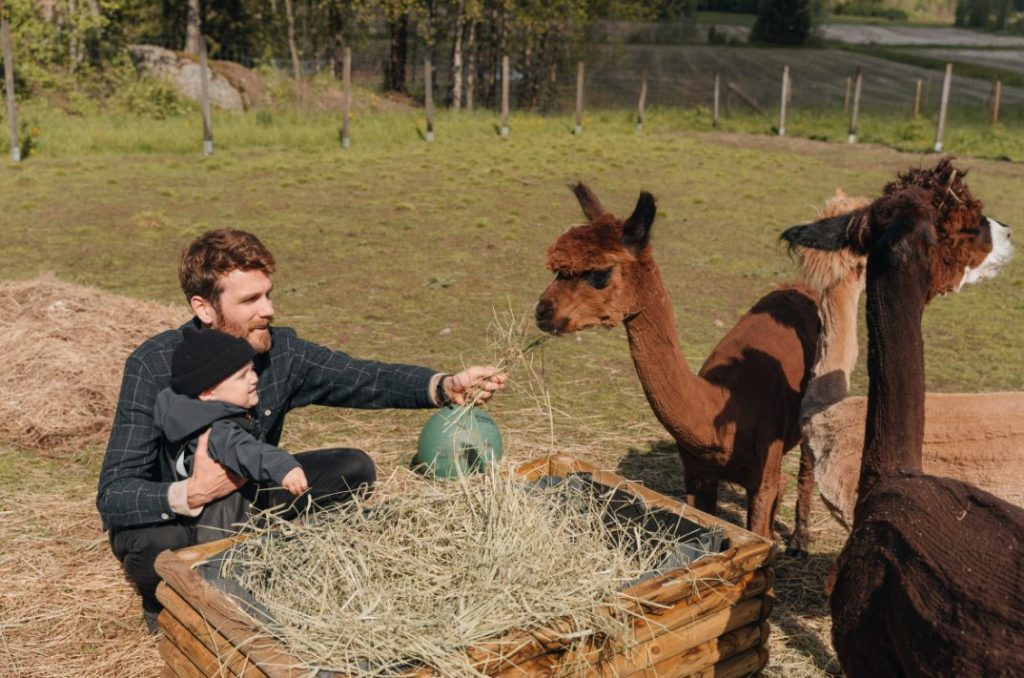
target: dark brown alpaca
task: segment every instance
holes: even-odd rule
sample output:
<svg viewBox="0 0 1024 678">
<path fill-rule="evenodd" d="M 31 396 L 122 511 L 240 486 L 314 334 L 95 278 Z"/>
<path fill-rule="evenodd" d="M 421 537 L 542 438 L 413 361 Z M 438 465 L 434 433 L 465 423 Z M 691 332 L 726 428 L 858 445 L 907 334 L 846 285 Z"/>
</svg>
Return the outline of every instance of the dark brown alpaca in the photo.
<svg viewBox="0 0 1024 678">
<path fill-rule="evenodd" d="M 930 299 L 994 274 L 1011 254 L 1008 229 L 982 215 L 980 205 L 948 158 L 930 170 L 912 170 L 887 186 L 882 197 L 850 219 L 832 219 L 788 230 L 784 237 L 795 245 L 867 255 L 867 301 L 869 390 L 865 439 L 853 531 L 836 565 L 836 578 L 830 601 L 835 649 L 846 676 L 1018 676 L 1024 668 L 1024 510 L 964 482 L 922 474 L 925 384 L 921 315 Z"/>
<path fill-rule="evenodd" d="M 673 309 L 649 242 L 656 210 L 653 196 L 642 192 L 633 214 L 624 222 L 607 212 L 585 185 L 573 187 L 588 223 L 568 229 L 547 251 L 547 265 L 557 276 L 542 294 L 535 313 L 540 329 L 555 334 L 566 334 L 597 325 L 611 327 L 622 321 L 626 328 L 632 357 L 651 408 L 677 443 L 684 468 L 687 502 L 704 511 L 715 513 L 719 479 L 737 483 L 747 491 L 747 528 L 770 539 L 780 496 L 782 454 L 800 441 L 798 414 L 820 330 L 815 299 L 805 287 L 795 285 L 772 292 L 760 300 L 719 343 L 696 375 L 690 370 L 678 343 Z M 813 483 L 811 463 L 801 463 L 797 523 L 789 548 L 799 552 L 807 543 L 806 511 Z"/>
</svg>

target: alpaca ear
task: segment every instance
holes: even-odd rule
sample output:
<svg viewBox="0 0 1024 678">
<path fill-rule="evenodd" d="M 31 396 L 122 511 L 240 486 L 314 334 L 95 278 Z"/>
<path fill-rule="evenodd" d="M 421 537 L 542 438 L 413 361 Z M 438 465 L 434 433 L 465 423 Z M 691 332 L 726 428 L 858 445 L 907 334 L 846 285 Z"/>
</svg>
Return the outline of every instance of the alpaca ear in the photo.
<svg viewBox="0 0 1024 678">
<path fill-rule="evenodd" d="M 828 251 L 836 251 L 850 246 L 847 227 L 851 220 L 852 214 L 838 215 L 807 224 L 790 227 L 781 234 L 780 239 L 787 242 L 790 250 L 799 247 Z"/>
<path fill-rule="evenodd" d="M 932 192 L 920 187 L 911 187 L 879 203 L 872 211 L 872 247 L 895 251 L 904 249 L 903 244 L 914 238 L 925 244 L 933 244 L 937 239 L 936 229 L 937 213 L 932 203 Z"/>
<path fill-rule="evenodd" d="M 633 212 L 623 224 L 622 245 L 628 249 L 636 256 L 646 247 L 649 241 L 651 228 L 656 214 L 656 206 L 655 199 L 652 194 L 642 190 Z"/>
<path fill-rule="evenodd" d="M 587 220 L 591 222 L 606 214 L 606 211 L 594 193 L 584 184 L 581 182 L 575 185 L 570 187 L 577 199 Z"/>
</svg>

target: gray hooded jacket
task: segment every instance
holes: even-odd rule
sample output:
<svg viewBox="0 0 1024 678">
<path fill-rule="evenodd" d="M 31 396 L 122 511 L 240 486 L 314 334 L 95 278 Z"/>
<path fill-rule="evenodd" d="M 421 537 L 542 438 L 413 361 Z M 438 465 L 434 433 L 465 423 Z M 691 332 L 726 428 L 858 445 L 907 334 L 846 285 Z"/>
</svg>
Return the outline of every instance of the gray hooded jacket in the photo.
<svg viewBox="0 0 1024 678">
<path fill-rule="evenodd" d="M 300 465 L 292 455 L 284 450 L 259 440 L 237 421 L 247 413 L 247 409 L 220 401 L 205 401 L 178 394 L 166 387 L 157 396 L 154 411 L 155 424 L 166 440 L 165 448 L 178 479 L 190 477 L 198 436 L 209 427 L 208 450 L 210 457 L 242 477 L 259 482 L 272 482 L 280 484 L 287 473 Z"/>
</svg>

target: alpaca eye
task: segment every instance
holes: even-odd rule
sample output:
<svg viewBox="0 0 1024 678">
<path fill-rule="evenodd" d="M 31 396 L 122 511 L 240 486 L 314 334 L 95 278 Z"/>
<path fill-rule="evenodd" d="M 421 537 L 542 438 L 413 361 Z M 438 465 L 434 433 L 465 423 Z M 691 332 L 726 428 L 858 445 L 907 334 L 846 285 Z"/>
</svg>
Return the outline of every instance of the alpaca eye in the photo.
<svg viewBox="0 0 1024 678">
<path fill-rule="evenodd" d="M 611 276 L 612 268 L 601 270 L 595 270 L 589 271 L 585 274 L 585 278 L 590 285 L 596 289 L 602 289 L 607 286 Z"/>
</svg>

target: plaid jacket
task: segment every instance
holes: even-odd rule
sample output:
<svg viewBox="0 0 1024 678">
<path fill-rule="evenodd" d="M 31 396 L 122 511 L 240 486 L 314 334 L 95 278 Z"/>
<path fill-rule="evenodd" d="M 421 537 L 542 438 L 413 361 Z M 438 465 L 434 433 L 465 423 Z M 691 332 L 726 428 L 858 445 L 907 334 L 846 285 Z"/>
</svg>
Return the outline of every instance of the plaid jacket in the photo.
<svg viewBox="0 0 1024 678">
<path fill-rule="evenodd" d="M 271 327 L 272 345 L 270 352 L 256 356 L 255 367 L 259 376 L 257 409 L 265 441 L 278 445 L 286 412 L 310 404 L 359 408 L 424 408 L 433 406 L 428 386 L 436 371 L 420 367 L 360 360 L 300 339 L 292 329 Z M 153 411 L 157 393 L 169 385 L 171 354 L 182 338 L 181 328 L 160 333 L 145 342 L 127 358 L 112 430 L 100 475 L 96 503 L 105 529 L 113 530 L 169 522 L 177 519 L 168 502 L 169 485 L 174 480 L 173 471 L 160 453 L 160 435 L 154 426 Z"/>
</svg>

